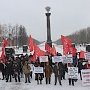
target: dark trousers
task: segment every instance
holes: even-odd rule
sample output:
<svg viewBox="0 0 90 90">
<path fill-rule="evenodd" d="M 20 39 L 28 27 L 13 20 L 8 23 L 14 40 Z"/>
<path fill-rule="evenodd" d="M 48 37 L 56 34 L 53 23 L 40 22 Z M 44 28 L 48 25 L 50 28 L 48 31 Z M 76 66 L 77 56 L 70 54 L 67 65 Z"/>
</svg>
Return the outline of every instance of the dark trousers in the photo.
<svg viewBox="0 0 90 90">
<path fill-rule="evenodd" d="M 17 78 L 18 78 L 18 82 L 20 82 L 20 75 L 18 74 L 19 75 L 15 74 L 14 74 L 15 80 L 15 82 L 17 82 Z"/>
<path fill-rule="evenodd" d="M 57 83 L 57 79 L 58 79 L 60 86 L 61 84 L 61 76 L 60 75 L 56 76 L 55 74 L 55 86 Z"/>
<path fill-rule="evenodd" d="M 2 75 L 3 79 L 1 80 L 4 80 L 5 76 L 5 72 L 2 72 Z"/>
<path fill-rule="evenodd" d="M 30 73 L 30 77 L 32 78 L 32 70 Z"/>
<path fill-rule="evenodd" d="M 82 80 L 81 70 L 80 73 L 80 79 Z"/>
<path fill-rule="evenodd" d="M 37 80 L 37 84 L 39 84 L 39 80 Z M 42 80 L 40 80 L 40 84 L 42 84 Z"/>
<path fill-rule="evenodd" d="M 11 74 L 7 74 L 6 77 L 6 82 L 8 82 L 10 76 L 10 83 L 11 81 L 12 75 Z"/>
<path fill-rule="evenodd" d="M 69 78 L 69 85 L 71 85 L 71 83 L 74 87 L 74 79 Z"/>
<path fill-rule="evenodd" d="M 39 84 L 39 80 L 41 85 L 42 83 L 42 75 L 40 74 L 36 74 L 37 79 L 35 80 L 37 80 L 37 84 Z"/>
<path fill-rule="evenodd" d="M 63 73 L 61 76 L 61 80 L 64 79 L 65 81 L 65 71 L 61 72 Z"/>
<path fill-rule="evenodd" d="M 29 83 L 30 83 L 30 74 L 28 73 L 29 74 L 25 74 L 25 83 L 27 83 L 27 78 Z"/>
<path fill-rule="evenodd" d="M 50 83 L 49 84 L 52 82 L 51 81 L 51 77 L 47 77 L 49 78 L 46 78 L 46 84 Z"/>
</svg>

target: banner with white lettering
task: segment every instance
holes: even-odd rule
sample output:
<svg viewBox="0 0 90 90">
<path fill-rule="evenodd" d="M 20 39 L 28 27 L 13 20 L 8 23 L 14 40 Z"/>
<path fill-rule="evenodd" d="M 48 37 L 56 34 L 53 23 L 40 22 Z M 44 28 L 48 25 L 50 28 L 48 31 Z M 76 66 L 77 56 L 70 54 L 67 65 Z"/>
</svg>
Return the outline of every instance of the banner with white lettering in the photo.
<svg viewBox="0 0 90 90">
<path fill-rule="evenodd" d="M 34 67 L 34 73 L 43 73 L 43 67 Z"/>
<path fill-rule="evenodd" d="M 76 67 L 68 67 L 68 78 L 77 79 L 78 79 L 78 68 Z"/>
<path fill-rule="evenodd" d="M 62 56 L 54 56 L 52 60 L 54 62 L 62 62 Z"/>
<path fill-rule="evenodd" d="M 90 69 L 83 69 L 82 71 L 81 69 L 82 81 L 82 85 L 85 86 L 89 86 L 90 84 Z"/>
<path fill-rule="evenodd" d="M 48 56 L 41 56 L 39 57 L 40 61 L 41 62 L 48 62 Z"/>
</svg>

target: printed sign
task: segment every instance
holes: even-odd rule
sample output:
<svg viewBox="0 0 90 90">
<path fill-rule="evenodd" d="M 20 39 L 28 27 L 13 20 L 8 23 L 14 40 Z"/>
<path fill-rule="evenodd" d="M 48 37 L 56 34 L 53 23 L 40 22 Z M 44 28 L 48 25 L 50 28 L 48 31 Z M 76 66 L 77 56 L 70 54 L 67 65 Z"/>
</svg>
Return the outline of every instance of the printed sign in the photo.
<svg viewBox="0 0 90 90">
<path fill-rule="evenodd" d="M 43 67 L 34 67 L 34 73 L 43 73 Z"/>
<path fill-rule="evenodd" d="M 87 52 L 85 55 L 87 60 L 90 60 L 90 52 Z"/>
<path fill-rule="evenodd" d="M 48 56 L 41 56 L 39 57 L 40 61 L 41 62 L 48 62 Z"/>
<path fill-rule="evenodd" d="M 73 58 L 72 57 L 68 57 L 64 56 L 62 57 L 63 63 L 73 63 Z"/>
<path fill-rule="evenodd" d="M 68 67 L 68 78 L 77 79 L 78 79 L 78 68 L 76 67 Z"/>
<path fill-rule="evenodd" d="M 81 69 L 82 81 L 82 85 L 85 86 L 86 86 L 90 85 L 90 69 L 83 69 L 82 71 Z"/>
<path fill-rule="evenodd" d="M 62 62 L 62 56 L 54 56 L 53 58 L 53 62 Z"/>
</svg>

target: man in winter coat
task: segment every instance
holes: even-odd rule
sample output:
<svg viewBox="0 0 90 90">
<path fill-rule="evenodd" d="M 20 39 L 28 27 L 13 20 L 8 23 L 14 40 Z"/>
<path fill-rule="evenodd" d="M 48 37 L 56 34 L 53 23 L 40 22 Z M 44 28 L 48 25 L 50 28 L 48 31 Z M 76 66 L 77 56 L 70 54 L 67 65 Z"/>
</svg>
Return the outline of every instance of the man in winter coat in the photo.
<svg viewBox="0 0 90 90">
<path fill-rule="evenodd" d="M 27 62 L 26 60 L 23 66 L 23 71 L 25 75 L 25 83 L 27 83 L 27 78 L 28 80 L 28 82 L 31 83 L 30 80 L 30 72 L 31 68 L 28 64 L 28 60 Z"/>
<path fill-rule="evenodd" d="M 53 70 L 55 77 L 55 84 L 54 85 L 58 84 L 57 83 L 57 78 L 58 80 L 60 85 L 62 85 L 61 82 L 61 77 L 60 66 L 59 68 L 58 63 L 55 63 L 55 67 L 54 65 Z"/>
<path fill-rule="evenodd" d="M 17 62 L 14 62 L 13 65 L 13 70 L 14 74 L 15 82 L 17 82 L 17 77 L 19 82 L 20 82 L 20 70 L 19 66 Z"/>
<path fill-rule="evenodd" d="M 45 68 L 45 72 L 46 84 L 50 83 L 49 84 L 51 83 L 51 79 L 52 69 L 48 62 L 47 61 Z"/>
<path fill-rule="evenodd" d="M 11 61 L 9 59 L 8 62 L 6 64 L 6 82 L 8 82 L 10 76 L 10 83 L 12 80 L 11 81 L 12 78 L 12 73 L 13 69 L 12 71 L 12 65 L 13 65 Z"/>
</svg>

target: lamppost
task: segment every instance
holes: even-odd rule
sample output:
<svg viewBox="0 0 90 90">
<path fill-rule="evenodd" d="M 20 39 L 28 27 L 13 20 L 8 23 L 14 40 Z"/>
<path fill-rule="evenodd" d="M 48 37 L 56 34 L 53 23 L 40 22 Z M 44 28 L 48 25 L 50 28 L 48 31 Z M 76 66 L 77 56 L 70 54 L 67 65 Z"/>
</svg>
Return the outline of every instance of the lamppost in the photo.
<svg viewBox="0 0 90 90">
<path fill-rule="evenodd" d="M 52 47 L 52 43 L 51 36 L 50 23 L 50 17 L 51 13 L 49 12 L 51 8 L 48 6 L 44 9 L 46 9 L 47 13 L 45 13 L 47 18 L 47 44 L 51 47 Z"/>
</svg>

